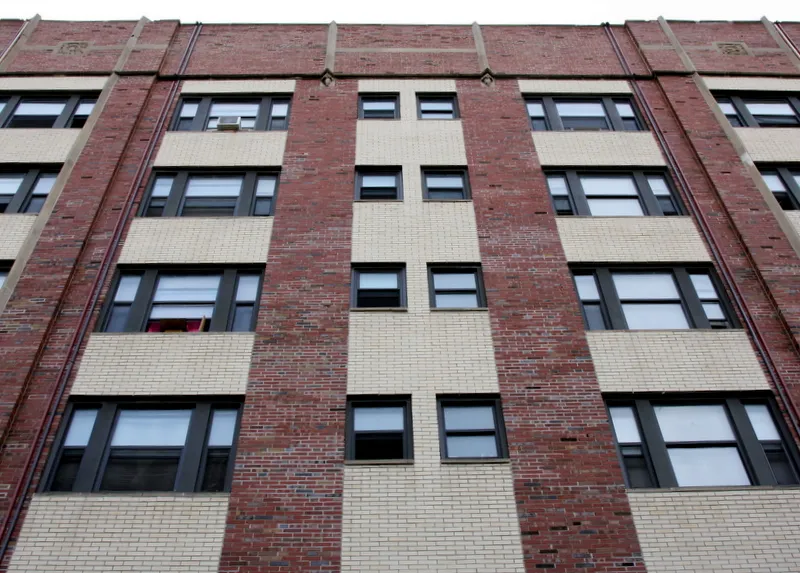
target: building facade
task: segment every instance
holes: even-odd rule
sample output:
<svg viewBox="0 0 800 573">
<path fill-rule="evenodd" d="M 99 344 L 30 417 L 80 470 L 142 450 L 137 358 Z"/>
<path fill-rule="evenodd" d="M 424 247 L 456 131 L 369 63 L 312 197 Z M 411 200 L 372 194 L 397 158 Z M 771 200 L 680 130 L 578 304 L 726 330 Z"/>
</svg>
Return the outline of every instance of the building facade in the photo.
<svg viewBox="0 0 800 573">
<path fill-rule="evenodd" d="M 176 21 L 59 22 L 0 20 L 0 353 L 0 570 L 10 572 L 167 572 L 706 573 L 797 572 L 800 568 L 800 424 L 800 23 L 643 21 L 597 26 L 444 26 L 181 24 Z"/>
</svg>

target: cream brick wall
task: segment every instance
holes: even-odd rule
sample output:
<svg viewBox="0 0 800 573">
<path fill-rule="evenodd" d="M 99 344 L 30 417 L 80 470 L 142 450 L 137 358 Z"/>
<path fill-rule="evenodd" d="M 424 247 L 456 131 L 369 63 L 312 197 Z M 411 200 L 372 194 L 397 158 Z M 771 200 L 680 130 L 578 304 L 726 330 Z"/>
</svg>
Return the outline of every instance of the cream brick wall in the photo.
<svg viewBox="0 0 800 573">
<path fill-rule="evenodd" d="M 614 94 L 631 94 L 631 88 L 627 81 L 621 80 L 554 80 L 532 79 L 519 79 L 519 90 L 524 94 L 538 95 L 555 94 L 593 94 L 597 95 Z"/>
<path fill-rule="evenodd" d="M 155 167 L 265 167 L 281 165 L 286 141 L 287 131 L 268 131 L 266 132 L 170 132 L 165 135 L 155 161 Z"/>
<path fill-rule="evenodd" d="M 414 465 L 368 466 L 346 466 L 343 495 L 342 571 L 356 573 L 418 572 L 443 573 L 524 573 L 520 537 L 510 465 L 502 463 L 468 464 L 442 464 L 440 460 L 435 390 L 414 393 L 412 401 Z"/>
<path fill-rule="evenodd" d="M 628 495 L 648 573 L 796 573 L 800 566 L 800 488 L 778 489 L 748 488 L 711 491 L 684 490 L 658 491 L 629 491 Z"/>
<path fill-rule="evenodd" d="M 22 246 L 30 231 L 36 219 L 36 215 L 24 214 L 2 214 L 0 217 L 0 259 L 5 260 L 13 260 L 17 258 L 19 250 Z"/>
<path fill-rule="evenodd" d="M 359 81 L 359 93 L 398 93 L 400 100 L 400 121 L 417 121 L 417 106 L 416 93 L 422 93 L 429 94 L 433 93 L 456 94 L 456 80 L 450 79 L 425 79 L 421 80 L 397 79 L 363 79 Z M 380 120 L 381 124 L 392 120 Z"/>
<path fill-rule="evenodd" d="M 586 332 L 601 392 L 658 392 L 770 390 L 769 385 L 745 332 L 741 330 L 693 330 L 673 331 L 598 331 Z"/>
<path fill-rule="evenodd" d="M 191 80 L 183 82 L 181 94 L 199 94 L 203 95 L 224 94 L 270 94 L 293 93 L 295 89 L 296 81 L 291 79 L 281 80 Z"/>
<path fill-rule="evenodd" d="M 741 139 L 749 155 L 754 162 L 795 162 L 800 161 L 800 133 L 794 129 L 770 128 L 734 128 Z"/>
<path fill-rule="evenodd" d="M 800 233 L 800 211 L 786 211 L 784 213 L 787 218 L 790 222 L 792 226 L 799 235 Z"/>
<path fill-rule="evenodd" d="M 176 217 L 172 218 L 138 218 L 133 221 L 124 244 L 119 260 L 120 264 L 152 264 L 252 263 L 266 263 L 273 222 L 271 217 L 225 217 L 217 218 L 195 217 Z"/>
<path fill-rule="evenodd" d="M 71 395 L 201 395 L 205 394 L 236 395 L 245 394 L 255 334 L 251 333 L 206 333 L 172 334 L 144 333 L 92 333 L 71 390 Z"/>
<path fill-rule="evenodd" d="M 108 78 L 104 76 L 53 76 L 13 77 L 9 76 L 0 78 L 0 91 L 13 92 L 33 91 L 37 92 L 60 91 L 74 92 L 87 91 L 101 91 Z"/>
<path fill-rule="evenodd" d="M 690 217 L 559 217 L 556 222 L 568 262 L 684 262 L 709 261 L 710 257 L 703 241 Z"/>
<path fill-rule="evenodd" d="M 565 131 L 563 132 L 532 132 L 533 141 L 541 164 L 545 166 L 579 166 L 583 167 L 598 166 L 665 166 L 658 144 L 650 132 L 575 132 Z"/>
<path fill-rule="evenodd" d="M 0 129 L 0 163 L 64 163 L 72 147 L 75 143 L 81 131 L 80 129 L 34 129 Z"/>
<path fill-rule="evenodd" d="M 395 165 L 404 164 L 466 166 L 467 161 L 461 122 L 456 120 L 395 121 L 359 120 L 357 126 L 356 165 Z"/>
<path fill-rule="evenodd" d="M 753 91 L 776 92 L 784 91 L 791 92 L 800 92 L 800 79 L 761 77 L 746 76 L 748 77 L 702 77 L 709 90 L 714 91 Z"/>
<path fill-rule="evenodd" d="M 33 497 L 8 569 L 9 573 L 126 572 L 173 572 L 196 573 L 217 571 L 223 542 L 228 502 L 228 494 L 54 494 L 38 494 Z"/>
</svg>

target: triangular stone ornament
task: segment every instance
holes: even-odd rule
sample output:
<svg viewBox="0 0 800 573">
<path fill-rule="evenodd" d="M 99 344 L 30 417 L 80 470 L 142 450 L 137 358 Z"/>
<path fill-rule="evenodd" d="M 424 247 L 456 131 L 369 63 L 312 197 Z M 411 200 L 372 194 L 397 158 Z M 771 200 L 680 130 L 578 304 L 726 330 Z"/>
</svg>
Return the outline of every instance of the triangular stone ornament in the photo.
<svg viewBox="0 0 800 573">
<path fill-rule="evenodd" d="M 493 74 L 490 68 L 486 68 L 483 73 L 481 77 L 481 83 L 487 87 L 493 87 L 495 80 Z"/>
<path fill-rule="evenodd" d="M 335 83 L 335 79 L 332 73 L 329 69 L 326 69 L 323 74 L 321 78 L 321 84 L 326 87 L 329 87 Z"/>
</svg>

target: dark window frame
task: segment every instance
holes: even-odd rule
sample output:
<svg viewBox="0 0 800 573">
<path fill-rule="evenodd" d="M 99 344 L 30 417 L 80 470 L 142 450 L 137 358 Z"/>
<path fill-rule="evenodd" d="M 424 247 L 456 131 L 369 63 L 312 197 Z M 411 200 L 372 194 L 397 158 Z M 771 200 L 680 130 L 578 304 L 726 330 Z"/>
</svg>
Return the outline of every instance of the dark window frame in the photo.
<svg viewBox="0 0 800 573">
<path fill-rule="evenodd" d="M 469 173 L 467 167 L 450 166 L 421 166 L 423 201 L 472 201 L 472 194 L 469 179 Z M 439 175 L 448 175 L 461 177 L 463 186 L 463 197 L 458 199 L 453 199 L 431 198 L 428 187 L 427 178 L 428 174 Z"/>
<path fill-rule="evenodd" d="M 700 394 L 660 394 L 648 393 L 633 395 L 607 394 L 604 398 L 608 421 L 627 488 L 632 487 L 623 451 L 624 446 L 618 442 L 611 417 L 610 407 L 633 407 L 636 424 L 640 435 L 642 452 L 652 485 L 643 487 L 660 488 L 695 487 L 699 486 L 679 486 L 667 451 L 667 446 L 660 429 L 653 407 L 655 405 L 723 405 L 735 437 L 735 444 L 751 483 L 749 487 L 760 486 L 784 487 L 777 484 L 762 446 L 755 433 L 744 406 L 751 404 L 766 405 L 779 434 L 780 441 L 796 480 L 800 484 L 800 452 L 795 444 L 773 397 L 765 394 L 727 393 L 712 392 Z M 723 441 L 696 442 L 701 447 L 716 444 L 729 444 Z"/>
<path fill-rule="evenodd" d="M 368 92 L 359 94 L 358 105 L 358 119 L 363 120 L 395 120 L 401 118 L 400 101 L 399 93 Z M 365 101 L 372 100 L 390 100 L 394 100 L 395 107 L 393 117 L 366 117 L 363 105 Z"/>
<path fill-rule="evenodd" d="M 525 110 L 532 131 L 612 131 L 633 132 L 648 131 L 647 126 L 632 96 L 623 94 L 574 94 L 570 95 L 536 94 L 526 94 L 524 98 Z M 607 129 L 589 129 L 581 130 L 564 128 L 563 121 L 556 108 L 556 103 L 601 103 L 604 109 Z M 626 129 L 623 120 L 616 107 L 616 103 L 625 103 L 631 106 L 637 126 L 636 130 Z M 528 113 L 527 103 L 540 103 L 544 109 L 545 130 L 535 129 L 534 118 Z"/>
<path fill-rule="evenodd" d="M 2 214 L 33 214 L 41 211 L 27 211 L 33 196 L 33 191 L 39 179 L 42 175 L 54 175 L 57 177 L 60 172 L 60 166 L 56 165 L 52 166 L 38 166 L 32 169 L 30 165 L 22 165 L 16 170 L 14 165 L 9 164 L 3 167 L 0 171 L 0 175 L 15 174 L 24 174 L 23 180 L 18 190 L 11 198 Z"/>
<path fill-rule="evenodd" d="M 595 277 L 595 283 L 600 296 L 599 306 L 605 322 L 605 330 L 629 330 L 611 273 L 634 273 L 639 274 L 668 273 L 673 276 L 680 299 L 680 303 L 690 330 L 699 329 L 712 329 L 712 322 L 707 318 L 700 299 L 690 278 L 690 274 L 708 274 L 718 296 L 717 302 L 722 309 L 727 325 L 719 328 L 725 330 L 742 328 L 726 291 L 712 266 L 699 264 L 695 265 L 688 264 L 684 265 L 642 264 L 633 266 L 629 264 L 615 265 L 577 264 L 569 266 L 573 276 L 573 284 L 580 306 L 586 330 L 591 330 L 583 302 L 580 298 L 575 277 L 581 275 L 591 275 Z M 648 299 L 640 299 L 644 302 Z"/>
<path fill-rule="evenodd" d="M 215 176 L 238 176 L 243 178 L 242 186 L 234 210 L 232 217 L 249 217 L 274 216 L 276 202 L 278 197 L 281 171 L 276 169 L 259 170 L 255 171 L 229 170 L 167 170 L 154 170 L 149 180 L 146 192 L 139 208 L 137 216 L 142 217 L 192 217 L 182 214 L 185 203 L 185 195 L 189 181 L 192 177 Z M 271 202 L 269 215 L 255 215 L 256 194 L 258 179 L 265 176 L 275 177 L 275 188 Z M 174 177 L 169 195 L 165 199 L 162 215 L 147 215 L 153 199 L 152 194 L 156 182 L 159 177 Z M 221 217 L 225 215 L 215 215 Z"/>
<path fill-rule="evenodd" d="M 791 208 L 788 208 L 776 197 L 781 208 L 786 211 L 800 210 L 800 185 L 794 177 L 794 174 L 800 175 L 800 165 L 794 164 L 783 164 L 777 165 L 761 164 L 757 166 L 762 176 L 767 175 L 777 175 L 786 189 L 787 199 Z M 776 192 L 770 190 L 774 197 Z"/>
<path fill-rule="evenodd" d="M 37 129 L 51 129 L 72 128 L 71 124 L 78 117 L 75 113 L 81 103 L 97 103 L 98 95 L 89 92 L 57 94 L 53 92 L 44 93 L 32 93 L 10 94 L 1 98 L 7 103 L 0 113 L 0 128 L 13 129 L 25 129 L 21 128 L 8 127 L 8 124 L 13 116 L 14 112 L 22 101 L 32 101 L 36 103 L 43 103 L 64 102 L 65 106 L 50 128 L 41 127 Z M 82 128 L 83 124 L 74 128 L 78 129 Z"/>
<path fill-rule="evenodd" d="M 447 121 L 451 121 L 461 119 L 461 116 L 458 104 L 458 98 L 456 93 L 446 93 L 448 92 L 434 93 L 421 92 L 416 94 L 417 119 L 428 121 L 432 120 Z M 452 103 L 453 117 L 449 118 L 424 118 L 422 112 L 422 100 L 432 100 L 449 101 Z"/>
<path fill-rule="evenodd" d="M 347 397 L 346 410 L 346 426 L 345 461 L 356 461 L 364 464 L 385 462 L 390 460 L 395 461 L 412 461 L 414 457 L 413 432 L 412 401 L 411 395 L 351 395 Z M 403 451 L 403 458 L 368 459 L 359 460 L 355 457 L 356 441 L 356 433 L 354 427 L 355 418 L 354 413 L 354 407 L 383 407 L 400 406 L 404 408 Z"/>
<path fill-rule="evenodd" d="M 488 305 L 482 271 L 482 266 L 478 263 L 474 264 L 460 263 L 429 263 L 427 269 L 429 298 L 430 308 L 444 308 L 448 310 L 466 310 L 487 309 Z M 466 307 L 462 308 L 440 307 L 436 307 L 436 291 L 434 287 L 434 274 L 438 273 L 444 274 L 451 273 L 455 274 L 464 273 L 474 273 L 476 278 L 476 294 L 478 305 L 477 307 Z"/>
<path fill-rule="evenodd" d="M 194 132 L 212 132 L 217 131 L 205 129 L 209 120 L 212 103 L 231 103 L 258 102 L 259 108 L 255 126 L 252 130 L 241 130 L 246 132 L 271 131 L 287 131 L 292 111 L 292 94 L 246 94 L 217 94 L 213 95 L 187 94 L 180 99 L 176 107 L 169 131 Z M 184 103 L 198 103 L 198 109 L 192 121 L 191 127 L 187 129 L 180 129 L 180 114 Z M 272 106 L 275 102 L 288 104 L 285 127 L 273 127 Z"/>
<path fill-rule="evenodd" d="M 557 176 L 563 176 L 567 181 L 568 196 L 572 211 L 571 216 L 592 216 L 588 204 L 589 197 L 584 193 L 581 177 L 601 176 L 608 177 L 628 177 L 632 178 L 637 189 L 638 197 L 644 216 L 681 216 L 686 215 L 686 210 L 669 173 L 663 170 L 641 169 L 625 171 L 621 170 L 607 170 L 593 169 L 589 170 L 563 169 L 546 169 L 544 177 Z M 658 198 L 653 191 L 647 178 L 654 176 L 663 177 L 669 190 L 676 211 L 675 215 L 665 215 Z M 555 211 L 557 208 L 553 196 L 549 194 Z M 570 216 L 570 215 L 556 212 L 558 216 Z M 626 196 L 620 196 L 620 198 L 633 198 Z"/>
<path fill-rule="evenodd" d="M 480 394 L 442 394 L 436 396 L 437 404 L 437 417 L 439 433 L 440 458 L 449 462 L 469 462 L 499 460 L 509 460 L 509 451 L 501 399 L 500 396 Z M 489 431 L 467 430 L 452 430 L 448 432 L 445 426 L 444 409 L 448 406 L 492 406 L 495 423 L 495 428 L 493 432 L 498 453 L 498 457 L 448 457 L 447 450 L 447 435 L 489 435 Z"/>
<path fill-rule="evenodd" d="M 215 397 L 199 396 L 190 398 L 166 396 L 157 398 L 125 397 L 74 398 L 67 404 L 53 442 L 53 447 L 45 465 L 44 478 L 39 485 L 39 492 L 49 492 L 64 451 L 64 442 L 74 411 L 82 409 L 98 409 L 97 415 L 87 444 L 84 449 L 72 492 L 92 492 L 111 491 L 100 489 L 111 451 L 111 442 L 119 413 L 123 410 L 166 410 L 189 409 L 193 411 L 189 423 L 186 442 L 182 448 L 173 492 L 201 492 L 209 451 L 213 446 L 208 445 L 214 409 L 237 409 L 237 417 L 229 453 L 228 463 L 223 491 L 229 492 L 232 484 L 237 447 L 243 411 L 243 401 L 233 396 Z"/>
<path fill-rule="evenodd" d="M 403 201 L 403 171 L 401 166 L 360 166 L 356 167 L 355 188 L 355 200 L 358 201 L 380 202 L 385 201 Z M 392 175 L 396 177 L 397 186 L 396 187 L 396 197 L 393 199 L 362 197 L 363 179 L 364 175 Z"/>
<path fill-rule="evenodd" d="M 130 310 L 122 333 L 146 333 L 148 320 L 151 313 L 158 280 L 161 275 L 175 274 L 188 276 L 193 275 L 219 274 L 222 276 L 214 305 L 214 311 L 206 332 L 233 332 L 232 327 L 236 309 L 236 292 L 239 275 L 258 275 L 259 279 L 249 331 L 254 331 L 260 304 L 260 294 L 263 290 L 264 267 L 256 265 L 190 265 L 185 266 L 167 265 L 150 265 L 148 266 L 124 266 L 117 269 L 107 293 L 96 326 L 96 332 L 106 332 L 111 316 L 115 298 L 121 279 L 126 276 L 139 275 L 141 279 L 134 299 L 130 304 Z"/>
<path fill-rule="evenodd" d="M 352 265 L 351 276 L 351 309 L 360 308 L 368 308 L 372 310 L 391 309 L 404 309 L 408 308 L 407 295 L 406 270 L 406 263 L 360 263 Z M 362 307 L 358 306 L 359 280 L 361 272 L 392 272 L 397 274 L 400 305 L 392 307 Z"/>
<path fill-rule="evenodd" d="M 731 104 L 736 112 L 736 120 L 741 125 L 730 124 L 734 127 L 795 128 L 800 128 L 800 96 L 788 93 L 764 92 L 714 92 L 714 96 L 718 104 L 725 103 Z M 793 110 L 798 123 L 792 124 L 768 124 L 764 125 L 757 120 L 749 110 L 746 105 L 749 101 L 765 103 L 788 103 Z M 730 122 L 732 116 L 723 113 Z"/>
</svg>

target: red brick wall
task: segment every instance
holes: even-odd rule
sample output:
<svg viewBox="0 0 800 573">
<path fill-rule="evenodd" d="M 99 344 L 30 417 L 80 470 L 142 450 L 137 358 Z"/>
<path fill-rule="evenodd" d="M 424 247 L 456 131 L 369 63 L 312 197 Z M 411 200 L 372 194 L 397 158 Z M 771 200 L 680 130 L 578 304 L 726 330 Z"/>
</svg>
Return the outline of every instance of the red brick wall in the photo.
<svg viewBox="0 0 800 573">
<path fill-rule="evenodd" d="M 533 147 L 530 128 L 515 80 L 499 80 L 491 90 L 475 80 L 460 80 L 458 90 L 495 352 L 527 571 L 575 572 L 583 569 L 600 572 L 644 571 L 622 476 L 599 387 L 594 374 L 575 291 L 558 234 L 546 184 Z"/>
<path fill-rule="evenodd" d="M 344 441 L 351 238 L 357 92 L 356 81 L 340 81 L 330 88 L 321 87 L 318 80 L 299 81 L 295 93 L 257 328 L 257 334 L 237 452 L 236 468 L 220 571 L 227 573 L 339 571 Z"/>
<path fill-rule="evenodd" d="M 12 42 L 24 25 L 24 21 L 20 20 L 0 20 L 0 55 L 10 46 Z"/>
</svg>

